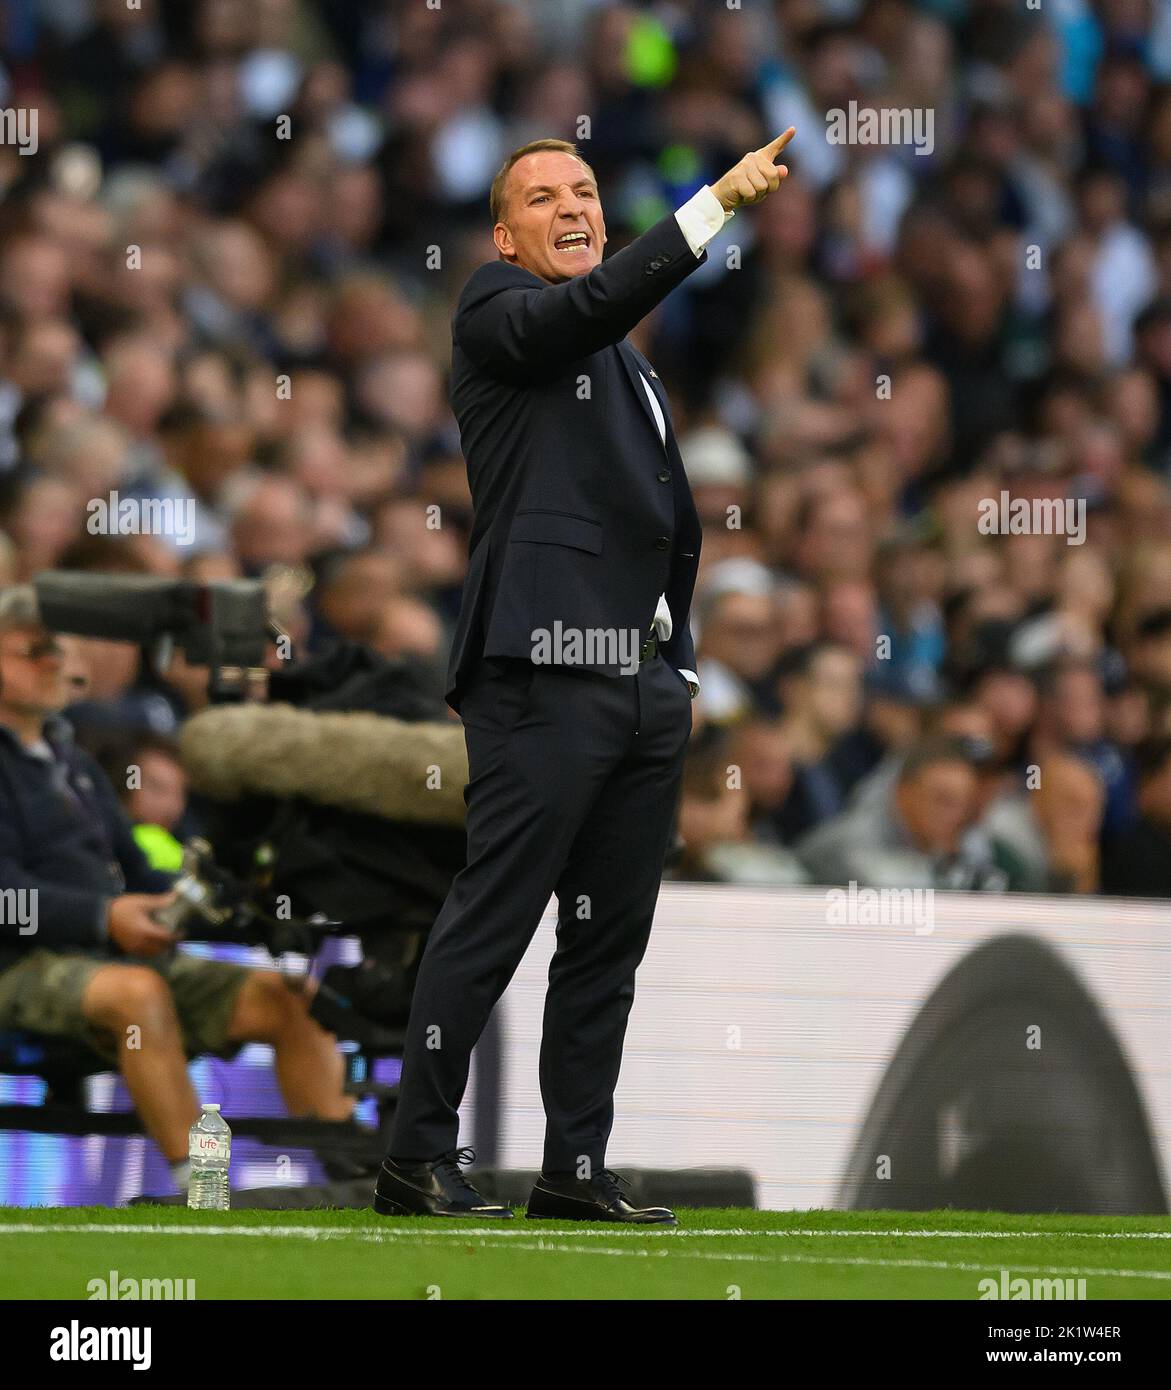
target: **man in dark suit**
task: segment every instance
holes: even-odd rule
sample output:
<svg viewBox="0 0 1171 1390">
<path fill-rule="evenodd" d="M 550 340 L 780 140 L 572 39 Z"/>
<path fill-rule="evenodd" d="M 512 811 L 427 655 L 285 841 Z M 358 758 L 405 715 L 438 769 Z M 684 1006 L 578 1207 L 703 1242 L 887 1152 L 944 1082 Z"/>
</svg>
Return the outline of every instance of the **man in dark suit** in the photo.
<svg viewBox="0 0 1171 1390">
<path fill-rule="evenodd" d="M 374 1206 L 380 1213 L 512 1217 L 510 1208 L 487 1204 L 460 1170 L 470 1151 L 457 1149 L 458 1113 L 473 1048 L 555 892 L 560 915 L 544 1014 L 539 1073 L 547 1124 L 542 1171 L 528 1204 L 529 1217 L 674 1223 L 670 1210 L 633 1208 L 604 1163 L 634 977 L 648 941 L 691 723 L 690 700 L 698 687 L 688 619 L 700 548 L 700 528 L 656 373 L 624 336 L 707 256 L 704 247 L 740 205 L 757 202 L 778 188 L 787 170 L 773 161 L 794 134 L 790 128 L 604 263 L 605 225 L 593 173 L 568 142 L 541 140 L 513 152 L 492 185 L 491 208 L 499 259 L 472 274 L 454 315 L 451 392 L 475 506 L 469 566 L 450 665 L 448 701 L 463 716 L 468 750 L 467 861 L 435 923 L 418 973 L 390 1151 L 378 1178 Z"/>
</svg>

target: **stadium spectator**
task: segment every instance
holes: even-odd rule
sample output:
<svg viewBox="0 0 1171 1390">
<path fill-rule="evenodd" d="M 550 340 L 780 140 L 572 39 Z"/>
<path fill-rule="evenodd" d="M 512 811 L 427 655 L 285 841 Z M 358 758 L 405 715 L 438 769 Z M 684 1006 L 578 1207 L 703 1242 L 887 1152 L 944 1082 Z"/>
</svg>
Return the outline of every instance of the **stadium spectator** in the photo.
<svg viewBox="0 0 1171 1390">
<path fill-rule="evenodd" d="M 1171 737 L 1161 735 L 1140 745 L 1137 755 L 1138 796 L 1139 818 L 1127 831 L 1109 843 L 1104 860 L 1102 890 L 1110 894 L 1158 898 L 1171 897 Z"/>
<path fill-rule="evenodd" d="M 147 736 L 117 749 L 111 749 L 99 760 L 115 791 L 130 823 L 135 840 L 151 867 L 177 873 L 182 866 L 184 832 L 183 825 L 187 810 L 187 778 L 175 741 L 159 736 Z"/>
<path fill-rule="evenodd" d="M 1058 755 L 1046 760 L 1038 767 L 1038 788 L 1031 804 L 1046 851 L 1047 880 L 1037 886 L 1039 891 L 1093 893 L 1101 889 L 1100 847 L 1106 794 L 1101 775 L 1090 762 L 1068 755 Z"/>
<path fill-rule="evenodd" d="M 1094 767 L 1106 789 L 1105 832 L 1110 835 L 1124 830 L 1133 818 L 1130 768 L 1122 753 L 1106 736 L 1106 700 L 1101 675 L 1095 663 L 1084 660 L 1076 662 L 1063 662 L 1039 674 L 1040 702 L 1031 741 L 1030 761 L 1041 765 L 1049 755 L 1063 752 L 1074 753 Z"/>
<path fill-rule="evenodd" d="M 781 663 L 778 683 L 783 710 L 781 730 L 794 759 L 793 788 L 775 816 L 778 833 L 789 844 L 819 822 L 836 816 L 844 809 L 851 788 L 878 763 L 882 750 L 875 736 L 862 727 L 863 695 L 861 660 L 842 644 L 826 641 L 803 646 L 787 654 Z"/>
<path fill-rule="evenodd" d="M 743 730 L 734 746 L 724 732 L 715 729 L 706 737 L 692 742 L 685 764 L 678 823 L 679 851 L 668 872 L 671 877 L 707 882 L 793 884 L 807 881 L 803 866 L 794 854 L 774 841 L 764 842 L 753 835 L 750 821 L 753 804 L 741 789 L 741 776 L 751 779 L 755 794 L 776 797 L 776 787 L 767 788 L 769 774 L 734 762 L 737 752 L 751 754 L 760 744 Z M 776 730 L 761 726 L 757 732 L 762 740 Z"/>
<path fill-rule="evenodd" d="M 796 848 L 813 882 L 829 884 L 856 882 L 860 885 L 955 888 L 970 890 L 1003 890 L 1007 880 L 985 841 L 969 836 L 978 814 L 978 775 L 974 756 L 963 740 L 938 736 L 917 742 L 906 755 L 890 796 L 847 811 L 810 831 Z"/>
</svg>

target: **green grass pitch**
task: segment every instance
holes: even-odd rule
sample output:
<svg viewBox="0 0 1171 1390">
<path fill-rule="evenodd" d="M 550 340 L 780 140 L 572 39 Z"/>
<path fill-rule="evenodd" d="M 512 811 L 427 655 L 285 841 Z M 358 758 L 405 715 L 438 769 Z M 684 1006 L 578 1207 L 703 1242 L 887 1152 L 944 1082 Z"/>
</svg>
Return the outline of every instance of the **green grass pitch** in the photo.
<svg viewBox="0 0 1171 1390">
<path fill-rule="evenodd" d="M 371 1211 L 207 1212 L 148 1206 L 127 1209 L 0 1209 L 0 1298 L 87 1298 L 89 1281 L 110 1278 L 194 1280 L 198 1299 L 576 1299 L 979 1299 L 981 1278 L 1085 1279 L 1087 1299 L 1168 1299 L 1171 1295 L 1171 1217 L 1098 1217 L 958 1212 L 765 1212 L 746 1209 L 682 1210 L 679 1229 L 651 1231 L 619 1226 L 516 1220 L 509 1223 L 382 1219 Z"/>
</svg>

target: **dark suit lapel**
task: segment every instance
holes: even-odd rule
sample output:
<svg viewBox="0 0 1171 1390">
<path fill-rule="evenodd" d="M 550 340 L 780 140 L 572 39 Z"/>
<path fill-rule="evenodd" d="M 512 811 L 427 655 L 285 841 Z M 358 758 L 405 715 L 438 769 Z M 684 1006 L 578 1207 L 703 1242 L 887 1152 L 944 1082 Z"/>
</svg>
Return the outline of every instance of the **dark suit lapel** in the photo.
<svg viewBox="0 0 1171 1390">
<path fill-rule="evenodd" d="M 640 357 L 625 339 L 617 344 L 618 353 L 640 409 L 652 432 L 655 443 L 663 448 L 658 426 L 639 372 L 647 376 L 653 390 L 656 382 L 650 379 L 651 368 Z M 660 390 L 656 395 L 663 412 L 668 442 L 672 439 L 670 420 L 663 394 Z"/>
</svg>

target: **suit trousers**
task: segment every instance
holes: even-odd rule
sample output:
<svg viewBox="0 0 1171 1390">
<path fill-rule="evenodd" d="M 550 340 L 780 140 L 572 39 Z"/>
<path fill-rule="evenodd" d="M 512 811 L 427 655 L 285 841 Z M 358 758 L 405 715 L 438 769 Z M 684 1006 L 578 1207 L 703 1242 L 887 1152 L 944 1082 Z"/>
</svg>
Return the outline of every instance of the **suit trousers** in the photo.
<svg viewBox="0 0 1171 1390">
<path fill-rule="evenodd" d="M 539 1076 L 547 1123 L 542 1166 L 549 1173 L 603 1168 L 636 970 L 647 946 L 679 792 L 684 753 L 691 728 L 690 695 L 684 679 L 658 655 L 630 675 L 615 677 L 510 659 L 482 659 L 461 701 L 469 761 L 466 865 L 454 880 L 424 949 L 409 1017 L 401 1083 L 389 1152 L 398 1159 L 431 1159 L 458 1146 L 458 1107 L 466 1086 L 472 1049 L 515 972 L 554 892 L 559 903 L 558 922 L 544 1010 Z"/>
</svg>

